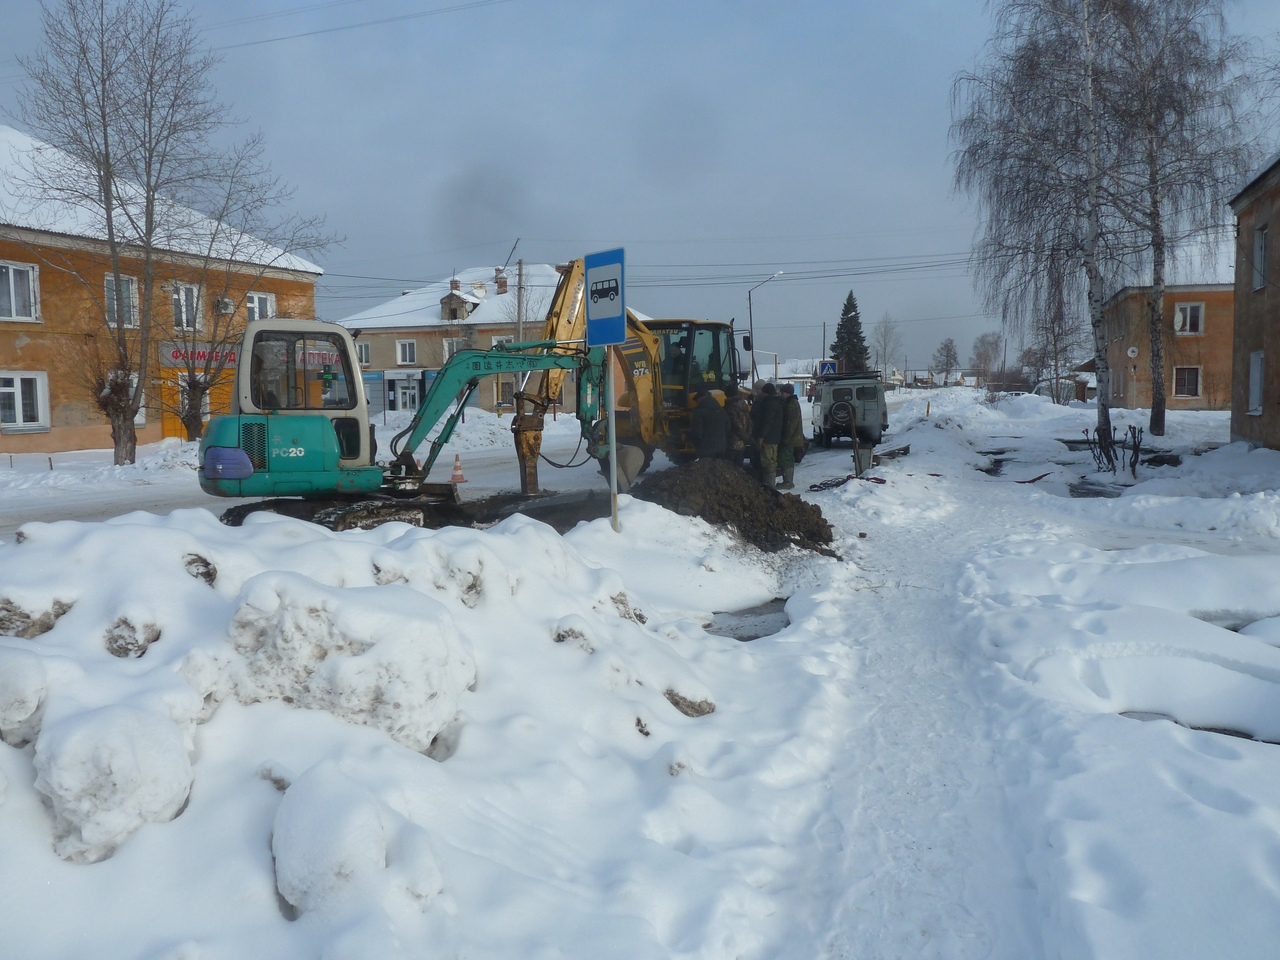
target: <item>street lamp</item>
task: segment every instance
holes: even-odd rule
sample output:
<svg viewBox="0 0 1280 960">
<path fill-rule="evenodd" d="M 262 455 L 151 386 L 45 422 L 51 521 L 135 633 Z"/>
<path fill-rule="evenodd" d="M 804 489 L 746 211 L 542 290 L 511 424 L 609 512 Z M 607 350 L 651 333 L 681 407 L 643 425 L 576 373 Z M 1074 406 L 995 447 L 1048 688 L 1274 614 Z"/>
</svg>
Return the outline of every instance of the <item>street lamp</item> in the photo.
<svg viewBox="0 0 1280 960">
<path fill-rule="evenodd" d="M 752 300 L 751 295 L 753 291 L 771 280 L 783 274 L 781 270 L 748 289 L 748 295 L 749 333 L 752 341 L 751 360 L 751 382 L 754 383 L 756 376 L 756 370 L 754 344 L 755 346 L 752 307 Z"/>
</svg>

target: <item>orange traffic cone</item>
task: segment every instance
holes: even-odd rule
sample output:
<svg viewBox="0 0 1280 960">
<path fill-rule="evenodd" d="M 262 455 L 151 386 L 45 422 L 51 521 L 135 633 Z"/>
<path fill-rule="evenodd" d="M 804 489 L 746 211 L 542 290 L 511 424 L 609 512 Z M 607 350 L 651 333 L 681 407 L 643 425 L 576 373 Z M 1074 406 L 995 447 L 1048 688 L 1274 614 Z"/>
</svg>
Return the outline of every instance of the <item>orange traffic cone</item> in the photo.
<svg viewBox="0 0 1280 960">
<path fill-rule="evenodd" d="M 468 482 L 463 474 L 461 462 L 459 454 L 455 454 L 455 460 L 450 482 L 455 483 L 461 483 Z"/>
</svg>

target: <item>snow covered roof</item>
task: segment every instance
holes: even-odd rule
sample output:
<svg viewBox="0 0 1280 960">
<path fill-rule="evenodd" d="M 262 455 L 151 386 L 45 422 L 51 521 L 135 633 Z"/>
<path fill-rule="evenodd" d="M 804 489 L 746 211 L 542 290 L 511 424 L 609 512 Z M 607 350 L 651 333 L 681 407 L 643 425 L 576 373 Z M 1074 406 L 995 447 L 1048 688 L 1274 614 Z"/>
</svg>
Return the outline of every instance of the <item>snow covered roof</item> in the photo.
<svg viewBox="0 0 1280 960">
<path fill-rule="evenodd" d="M 367 331 L 438 326 L 510 324 L 515 323 L 517 286 L 515 270 L 506 271 L 507 293 L 497 294 L 496 267 L 474 267 L 456 273 L 452 276 L 405 292 L 400 296 L 337 321 L 342 325 Z M 524 264 L 526 296 L 526 323 L 540 324 L 561 277 L 552 264 Z M 451 280 L 457 280 L 459 285 L 456 295 L 475 305 L 464 319 L 446 321 L 442 319 L 441 302 L 451 291 Z"/>
<path fill-rule="evenodd" d="M 1234 209 L 1243 196 L 1256 184 L 1260 181 L 1274 168 L 1280 164 L 1280 152 L 1270 156 L 1261 168 L 1247 179 L 1234 196 L 1229 199 L 1228 204 Z"/>
<path fill-rule="evenodd" d="M 23 185 L 33 168 L 52 165 L 75 167 L 76 161 L 64 152 L 11 127 L 0 124 L 0 224 L 55 234 L 106 241 L 106 234 L 101 210 L 39 195 Z M 174 215 L 171 219 L 180 226 L 160 245 L 167 251 L 197 256 L 211 255 L 215 258 L 320 275 L 324 270 L 314 263 L 265 242 L 239 232 L 178 203 L 167 206 Z"/>
</svg>

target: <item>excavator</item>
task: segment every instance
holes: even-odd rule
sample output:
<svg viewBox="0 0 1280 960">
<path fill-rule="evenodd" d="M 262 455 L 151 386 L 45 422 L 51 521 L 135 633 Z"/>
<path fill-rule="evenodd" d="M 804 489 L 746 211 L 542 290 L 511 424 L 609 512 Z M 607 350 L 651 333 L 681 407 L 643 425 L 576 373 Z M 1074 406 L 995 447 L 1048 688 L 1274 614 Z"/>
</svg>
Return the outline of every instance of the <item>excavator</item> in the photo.
<svg viewBox="0 0 1280 960">
<path fill-rule="evenodd" d="M 201 441 L 199 479 L 205 493 L 227 498 L 263 498 L 226 511 L 224 521 L 236 524 L 253 511 L 268 510 L 312 520 L 335 529 L 372 526 L 390 519 L 433 527 L 455 515 L 459 499 L 456 484 L 427 482 L 430 471 L 452 436 L 472 394 L 488 376 L 515 374 L 519 381 L 513 427 L 523 498 L 539 494 L 538 465 L 545 416 L 572 377 L 576 391 L 576 414 L 589 455 L 606 460 L 606 369 L 615 359 L 622 389 L 614 402 L 618 443 L 640 447 L 646 466 L 659 448 L 676 462 L 693 457 L 689 424 L 697 390 L 706 389 L 723 402 L 725 392 L 741 378 L 732 322 L 650 319 L 627 309 L 627 340 L 612 351 L 585 342 L 584 262 L 580 258 L 563 267 L 538 340 L 456 351 L 437 373 L 408 426 L 390 441 L 390 461 L 381 466 L 351 332 L 341 325 L 310 320 L 267 318 L 248 323 L 241 346 L 230 415 L 212 418 Z M 443 418 L 444 423 L 421 463 L 415 456 Z"/>
</svg>

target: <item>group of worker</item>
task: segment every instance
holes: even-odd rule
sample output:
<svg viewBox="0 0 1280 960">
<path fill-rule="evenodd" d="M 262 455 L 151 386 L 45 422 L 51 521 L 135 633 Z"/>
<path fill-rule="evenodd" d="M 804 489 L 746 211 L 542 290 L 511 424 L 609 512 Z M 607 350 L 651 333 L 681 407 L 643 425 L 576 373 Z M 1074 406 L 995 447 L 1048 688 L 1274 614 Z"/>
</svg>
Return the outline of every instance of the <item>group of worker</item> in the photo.
<svg viewBox="0 0 1280 960">
<path fill-rule="evenodd" d="M 765 487 L 793 490 L 795 465 L 803 457 L 806 444 L 803 432 L 801 408 L 792 383 L 783 383 L 780 388 L 769 382 L 757 381 L 754 385 L 750 404 L 734 384 L 727 387 L 723 406 L 707 389 L 698 390 L 692 415 L 691 432 L 697 458 L 722 458 L 738 466 L 748 465 Z M 776 483 L 780 473 L 783 482 Z"/>
</svg>

